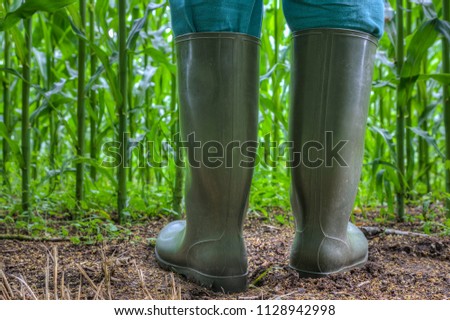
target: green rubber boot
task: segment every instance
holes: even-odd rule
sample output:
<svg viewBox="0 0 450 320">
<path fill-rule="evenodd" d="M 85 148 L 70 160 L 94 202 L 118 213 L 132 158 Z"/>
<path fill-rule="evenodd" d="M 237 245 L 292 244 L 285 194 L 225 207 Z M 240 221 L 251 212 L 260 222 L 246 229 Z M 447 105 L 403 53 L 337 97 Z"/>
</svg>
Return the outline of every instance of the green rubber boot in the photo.
<svg viewBox="0 0 450 320">
<path fill-rule="evenodd" d="M 301 276 L 318 277 L 349 270 L 363 265 L 368 259 L 368 242 L 360 230 L 349 222 L 360 179 L 364 149 L 364 140 L 377 40 L 371 35 L 356 31 L 339 29 L 311 29 L 293 34 L 293 58 L 291 88 L 290 135 L 294 146 L 291 154 L 292 170 L 291 201 L 296 222 L 296 233 L 291 252 L 290 266 L 299 272 Z"/>
<path fill-rule="evenodd" d="M 246 212 L 256 152 L 258 116 L 259 78 L 259 53 L 260 43 L 257 38 L 243 34 L 242 33 L 197 33 L 181 36 L 176 39 L 177 50 L 180 108 L 181 135 L 186 145 L 189 168 L 186 184 L 186 221 L 176 221 L 169 224 L 161 231 L 156 243 L 156 257 L 161 267 L 183 275 L 205 286 L 217 291 L 231 292 L 244 291 L 247 286 L 247 261 L 246 250 L 242 235 L 243 222 Z M 212 159 L 208 159 L 207 149 Z"/>
</svg>

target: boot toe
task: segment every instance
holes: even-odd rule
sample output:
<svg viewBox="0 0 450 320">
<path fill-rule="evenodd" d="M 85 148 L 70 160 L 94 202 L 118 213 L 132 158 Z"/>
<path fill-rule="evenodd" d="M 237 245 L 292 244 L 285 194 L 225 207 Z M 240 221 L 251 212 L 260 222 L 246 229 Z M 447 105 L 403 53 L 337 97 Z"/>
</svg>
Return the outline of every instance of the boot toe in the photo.
<svg viewBox="0 0 450 320">
<path fill-rule="evenodd" d="M 347 232 L 349 247 L 351 248 L 350 253 L 351 251 L 351 257 L 348 265 L 357 265 L 363 263 L 367 260 L 368 250 L 368 242 L 361 230 L 351 223 L 348 224 Z"/>
<path fill-rule="evenodd" d="M 164 269 L 169 270 L 182 275 L 191 280 L 205 287 L 211 288 L 215 291 L 228 292 L 237 292 L 244 291 L 247 287 L 247 279 L 245 254 L 238 250 L 234 250 L 243 261 L 224 258 L 224 254 L 229 250 L 215 246 L 217 241 L 213 241 L 201 242 L 196 245 L 192 243 L 190 246 L 186 246 L 185 240 L 186 226 L 186 221 L 176 221 L 169 224 L 161 230 L 156 242 L 155 252 L 158 263 Z M 194 250 L 189 253 L 188 247 L 191 249 L 198 246 L 199 255 L 195 255 Z M 236 269 L 238 269 L 237 273 L 232 272 Z"/>
<path fill-rule="evenodd" d="M 164 262 L 175 263 L 179 262 L 176 258 L 178 252 L 182 244 L 185 232 L 186 226 L 186 221 L 182 220 L 176 221 L 170 223 L 161 230 L 159 235 L 156 241 L 155 249 L 158 260 L 163 260 Z"/>
</svg>

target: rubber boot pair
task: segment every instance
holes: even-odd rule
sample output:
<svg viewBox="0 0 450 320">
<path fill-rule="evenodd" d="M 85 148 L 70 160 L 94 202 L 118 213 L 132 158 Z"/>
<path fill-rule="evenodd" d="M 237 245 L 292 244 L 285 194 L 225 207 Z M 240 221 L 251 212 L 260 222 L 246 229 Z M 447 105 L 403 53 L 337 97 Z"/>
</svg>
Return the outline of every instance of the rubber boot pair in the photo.
<svg viewBox="0 0 450 320">
<path fill-rule="evenodd" d="M 156 257 L 159 264 L 164 268 L 186 276 L 202 285 L 218 291 L 231 292 L 244 291 L 247 286 L 247 258 L 242 232 L 255 160 L 258 125 L 259 65 L 259 39 L 239 33 L 195 33 L 176 38 L 177 46 L 181 133 L 186 144 L 189 167 L 185 191 L 186 221 L 173 221 L 161 231 L 156 243 Z M 296 233 L 291 252 L 290 266 L 305 276 L 323 276 L 353 268 L 366 263 L 368 250 L 367 241 L 362 233 L 348 221 L 355 199 L 361 172 L 365 130 L 371 86 L 376 40 L 373 36 L 357 31 L 334 29 L 312 29 L 293 34 L 293 59 L 291 81 L 290 135 L 293 145 L 290 158 L 292 181 L 291 201 L 296 222 Z"/>
</svg>

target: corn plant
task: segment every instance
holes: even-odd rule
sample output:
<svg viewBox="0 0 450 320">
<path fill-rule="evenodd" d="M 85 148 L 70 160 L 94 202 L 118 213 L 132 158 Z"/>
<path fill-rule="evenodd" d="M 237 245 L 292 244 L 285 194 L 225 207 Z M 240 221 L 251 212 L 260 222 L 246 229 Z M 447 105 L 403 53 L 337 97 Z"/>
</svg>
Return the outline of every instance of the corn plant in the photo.
<svg viewBox="0 0 450 320">
<path fill-rule="evenodd" d="M 446 159 L 450 159 L 450 93 L 448 85 L 449 84 L 445 84 L 443 88 L 444 114 L 444 118 L 446 137 Z M 443 44 L 442 57 L 443 69 L 443 73 L 450 74 L 450 40 L 447 33 L 447 37 L 443 38 L 442 42 Z M 442 3 L 443 18 L 446 22 L 450 23 L 450 5 L 448 1 L 443 0 Z M 446 192 L 450 194 L 450 169 L 447 161 L 446 164 Z M 446 205 L 447 215 L 450 218 L 450 197 L 447 197 Z"/>
<path fill-rule="evenodd" d="M 0 7 L 0 95 L 1 181 L 0 212 L 17 221 L 40 219 L 48 214 L 72 221 L 77 227 L 86 221 L 110 221 L 126 223 L 161 214 L 178 215 L 183 214 L 183 195 L 184 171 L 180 152 L 175 43 L 170 27 L 170 10 L 168 3 L 148 1 L 68 0 L 43 1 L 37 0 L 2 0 Z M 368 125 L 363 173 L 356 206 L 376 208 L 381 219 L 410 220 L 409 207 L 431 202 L 440 208 L 443 202 L 450 213 L 450 136 L 449 3 L 445 0 L 386 0 L 386 31 L 379 44 Z M 259 165 L 255 171 L 249 209 L 271 219 L 286 221 L 281 212 L 289 211 L 289 174 L 282 160 L 286 155 L 283 142 L 287 141 L 290 80 L 291 38 L 279 0 L 265 0 L 260 69 Z"/>
<path fill-rule="evenodd" d="M 78 65 L 77 108 L 77 156 L 81 158 L 84 157 L 85 149 L 85 101 L 86 103 L 85 94 L 86 61 L 86 42 L 84 38 L 80 37 L 79 39 L 78 52 Z M 78 202 L 82 201 L 84 197 L 83 195 L 84 165 L 81 161 L 76 166 L 76 198 Z M 85 35 L 86 25 L 86 0 L 79 0 L 80 10 L 80 16 L 81 30 Z"/>
</svg>

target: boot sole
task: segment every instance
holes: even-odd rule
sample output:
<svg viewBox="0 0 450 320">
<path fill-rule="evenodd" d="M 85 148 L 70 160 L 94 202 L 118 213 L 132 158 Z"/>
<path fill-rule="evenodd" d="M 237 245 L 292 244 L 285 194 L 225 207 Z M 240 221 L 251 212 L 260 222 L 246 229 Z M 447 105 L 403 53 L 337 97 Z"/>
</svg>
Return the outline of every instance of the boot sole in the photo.
<svg viewBox="0 0 450 320">
<path fill-rule="evenodd" d="M 247 273 L 243 275 L 235 276 L 214 276 L 208 275 L 191 268 L 187 267 L 180 266 L 172 264 L 162 259 L 155 250 L 156 259 L 160 267 L 168 271 L 172 271 L 185 277 L 189 280 L 217 292 L 231 293 L 236 292 L 241 292 L 247 290 Z"/>
<path fill-rule="evenodd" d="M 330 275 L 337 274 L 349 271 L 353 269 L 357 269 L 362 267 L 367 263 L 368 259 L 368 254 L 367 254 L 364 259 L 356 263 L 349 266 L 344 267 L 336 271 L 328 272 L 316 272 L 303 270 L 296 268 L 291 265 L 289 265 L 293 270 L 297 271 L 300 277 L 303 278 L 321 278 L 326 277 Z"/>
</svg>

